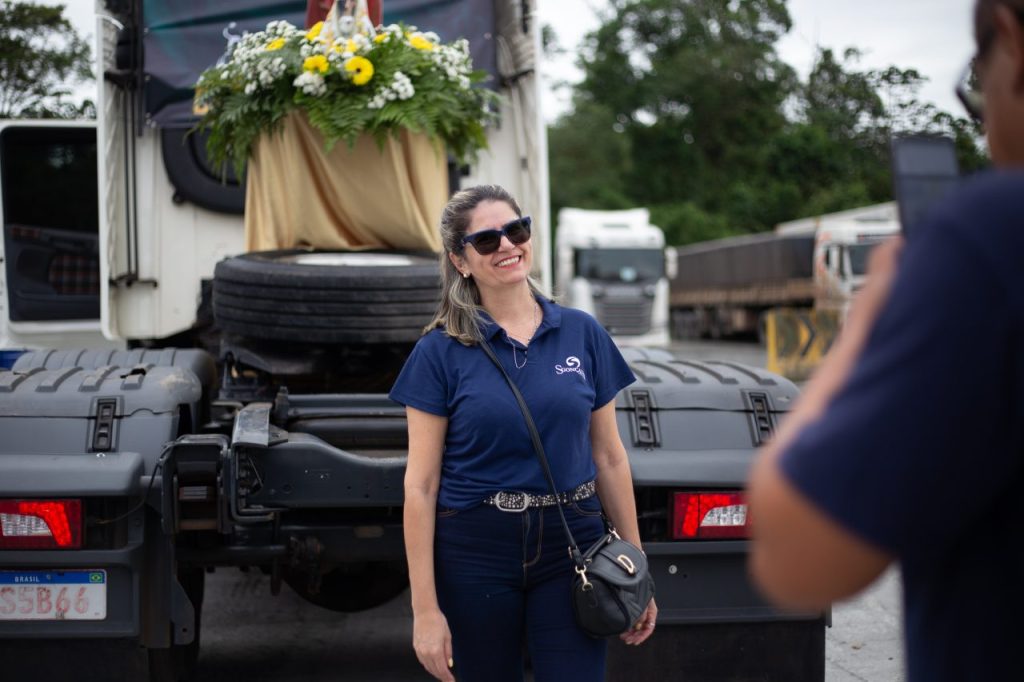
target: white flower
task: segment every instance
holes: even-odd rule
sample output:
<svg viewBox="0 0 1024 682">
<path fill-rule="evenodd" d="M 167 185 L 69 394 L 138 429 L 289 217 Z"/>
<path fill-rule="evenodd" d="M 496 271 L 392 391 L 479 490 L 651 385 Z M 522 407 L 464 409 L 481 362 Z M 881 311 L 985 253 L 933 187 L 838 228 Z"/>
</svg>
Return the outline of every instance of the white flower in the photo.
<svg viewBox="0 0 1024 682">
<path fill-rule="evenodd" d="M 410 79 L 405 74 L 400 71 L 396 71 L 390 86 L 390 91 L 394 93 L 398 99 L 405 100 L 409 99 L 415 94 L 415 90 Z"/>
<path fill-rule="evenodd" d="M 293 80 L 293 86 L 299 88 L 305 93 L 314 96 L 320 96 L 326 92 L 326 85 L 322 76 L 316 72 L 305 71 Z"/>
</svg>

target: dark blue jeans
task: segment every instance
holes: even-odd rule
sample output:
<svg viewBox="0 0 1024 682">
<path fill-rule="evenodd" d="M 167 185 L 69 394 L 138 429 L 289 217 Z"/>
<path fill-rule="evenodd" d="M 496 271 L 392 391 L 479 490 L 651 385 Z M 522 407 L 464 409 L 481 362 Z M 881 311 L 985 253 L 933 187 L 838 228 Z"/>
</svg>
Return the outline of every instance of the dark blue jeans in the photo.
<svg viewBox="0 0 1024 682">
<path fill-rule="evenodd" d="M 522 682 L 524 643 L 528 648 L 536 682 L 603 682 L 605 674 L 606 641 L 589 637 L 576 625 L 570 599 L 570 586 L 574 571 L 567 549 L 567 541 L 554 507 L 528 509 L 516 514 L 483 505 L 465 511 L 443 510 L 438 513 L 435 537 L 435 573 L 439 603 L 452 632 L 455 677 L 461 682 Z M 579 547 L 586 548 L 605 532 L 597 496 L 562 508 Z"/>
</svg>

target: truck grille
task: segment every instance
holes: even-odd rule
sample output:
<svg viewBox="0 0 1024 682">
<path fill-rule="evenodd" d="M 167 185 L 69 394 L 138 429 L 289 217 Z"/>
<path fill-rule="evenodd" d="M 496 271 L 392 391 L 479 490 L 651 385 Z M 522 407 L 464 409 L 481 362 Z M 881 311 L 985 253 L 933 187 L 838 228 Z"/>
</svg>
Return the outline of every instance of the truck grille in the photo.
<svg viewBox="0 0 1024 682">
<path fill-rule="evenodd" d="M 608 297 L 596 302 L 597 320 L 613 335 L 640 335 L 648 333 L 651 328 L 652 306 L 652 299 L 645 297 L 641 298 L 619 299 Z"/>
</svg>

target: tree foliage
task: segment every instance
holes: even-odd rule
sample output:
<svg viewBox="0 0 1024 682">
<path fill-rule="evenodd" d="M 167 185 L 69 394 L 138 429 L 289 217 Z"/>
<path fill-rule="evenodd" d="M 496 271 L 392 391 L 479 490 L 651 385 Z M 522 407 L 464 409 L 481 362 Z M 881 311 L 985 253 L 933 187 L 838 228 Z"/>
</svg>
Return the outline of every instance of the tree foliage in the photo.
<svg viewBox="0 0 1024 682">
<path fill-rule="evenodd" d="M 67 118 L 89 115 L 95 110 L 91 101 L 77 104 L 69 100 L 73 86 L 93 80 L 89 45 L 77 34 L 64 14 L 64 5 L 48 6 L 4 0 L 0 4 L 0 118 L 34 117 L 45 118 Z"/>
<path fill-rule="evenodd" d="M 553 210 L 569 205 L 602 210 L 646 205 L 671 242 L 678 244 L 766 229 L 781 221 L 888 200 L 891 194 L 888 152 L 892 134 L 923 133 L 954 136 L 965 169 L 977 168 L 984 160 L 977 147 L 978 131 L 966 120 L 940 111 L 916 98 L 924 78 L 912 69 L 859 70 L 860 51 L 851 47 L 840 55 L 823 48 L 805 82 L 779 57 L 775 45 L 792 25 L 784 0 L 612 0 L 599 28 L 588 36 L 579 63 L 585 77 L 574 92 L 572 111 L 555 122 L 549 133 Z"/>
</svg>

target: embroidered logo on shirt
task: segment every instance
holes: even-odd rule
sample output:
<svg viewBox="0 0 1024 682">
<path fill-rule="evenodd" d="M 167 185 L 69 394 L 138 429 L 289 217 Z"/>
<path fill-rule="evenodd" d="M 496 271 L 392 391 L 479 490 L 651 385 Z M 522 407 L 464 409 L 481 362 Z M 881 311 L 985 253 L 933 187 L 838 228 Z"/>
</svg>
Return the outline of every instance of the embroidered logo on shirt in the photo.
<svg viewBox="0 0 1024 682">
<path fill-rule="evenodd" d="M 574 356 L 568 356 L 565 362 L 565 366 L 558 364 L 555 365 L 555 372 L 559 375 L 569 372 L 573 372 L 579 374 L 585 381 L 586 379 L 585 374 L 581 367 L 581 363 L 578 357 Z"/>
</svg>

